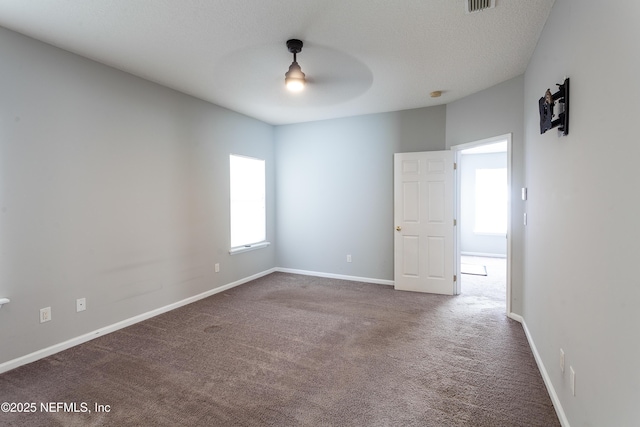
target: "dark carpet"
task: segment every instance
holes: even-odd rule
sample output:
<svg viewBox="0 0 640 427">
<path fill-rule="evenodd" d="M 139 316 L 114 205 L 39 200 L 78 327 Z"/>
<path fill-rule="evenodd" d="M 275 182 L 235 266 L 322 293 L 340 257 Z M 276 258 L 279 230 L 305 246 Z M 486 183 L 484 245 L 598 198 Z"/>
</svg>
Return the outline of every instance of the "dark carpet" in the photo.
<svg viewBox="0 0 640 427">
<path fill-rule="evenodd" d="M 33 426 L 495 426 L 556 426 L 560 425 L 520 324 L 505 317 L 504 301 L 490 293 L 484 295 L 475 283 L 463 284 L 463 295 L 452 297 L 394 291 L 392 287 L 280 273 L 275 273 L 0 375 L 0 402 L 35 402 L 38 410 L 33 413 L 0 413 L 0 425 Z M 40 404 L 58 401 L 70 405 L 54 413 L 41 410 Z M 104 412 L 95 412 L 95 404 L 103 405 Z"/>
</svg>

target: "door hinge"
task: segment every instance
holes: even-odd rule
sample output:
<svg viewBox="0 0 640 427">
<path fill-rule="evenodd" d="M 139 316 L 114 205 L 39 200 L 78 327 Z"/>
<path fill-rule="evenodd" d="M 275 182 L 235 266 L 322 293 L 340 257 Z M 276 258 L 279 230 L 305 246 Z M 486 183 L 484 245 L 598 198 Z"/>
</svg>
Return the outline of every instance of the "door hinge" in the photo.
<svg viewBox="0 0 640 427">
<path fill-rule="evenodd" d="M 454 162 L 453 167 L 454 170 L 457 170 L 457 164 L 458 163 Z"/>
<path fill-rule="evenodd" d="M 453 225 L 456 226 L 457 226 L 457 220 L 455 219 L 453 219 Z"/>
<path fill-rule="evenodd" d="M 453 281 L 456 282 L 457 282 L 457 275 L 454 275 L 453 277 Z"/>
</svg>

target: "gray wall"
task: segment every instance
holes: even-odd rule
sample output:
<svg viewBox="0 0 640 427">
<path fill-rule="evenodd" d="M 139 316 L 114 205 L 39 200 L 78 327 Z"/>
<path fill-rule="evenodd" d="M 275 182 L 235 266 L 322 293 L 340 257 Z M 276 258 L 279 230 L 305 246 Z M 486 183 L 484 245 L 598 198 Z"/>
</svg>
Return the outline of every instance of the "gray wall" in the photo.
<svg viewBox="0 0 640 427">
<path fill-rule="evenodd" d="M 232 152 L 266 158 L 268 171 L 268 238 L 275 238 L 273 127 L 0 28 L 0 234 L 0 296 L 11 297 L 11 303 L 0 309 L 0 363 L 274 267 L 275 247 L 229 257 L 228 178 L 228 154 Z M 52 306 L 52 322 L 39 325 L 39 308 Z M 76 298 L 87 297 L 87 312 L 75 313 Z M 213 274 L 213 263 L 221 263 L 221 273 Z"/>
<path fill-rule="evenodd" d="M 524 227 L 523 222 L 524 204 L 521 200 L 520 188 L 524 186 L 524 135 L 523 126 L 524 104 L 524 77 L 520 76 L 447 105 L 446 116 L 446 144 L 447 148 L 457 145 L 476 141 L 510 133 L 512 134 L 512 142 L 511 159 L 512 163 L 511 210 L 511 278 L 512 282 L 511 293 L 511 311 L 516 314 L 522 314 L 522 300 L 524 249 Z"/>
<path fill-rule="evenodd" d="M 460 161 L 460 216 L 459 220 L 460 234 L 460 249 L 463 254 L 467 253 L 494 256 L 507 256 L 507 244 L 506 235 L 497 235 L 479 234 L 474 231 L 476 210 L 476 170 L 481 169 L 494 169 L 507 168 L 507 153 L 485 153 L 483 154 L 463 154 Z"/>
<path fill-rule="evenodd" d="M 276 127 L 278 263 L 280 267 L 385 280 L 393 280 L 393 152 L 445 150 L 445 106 L 435 107 Z M 346 254 L 352 254 L 352 263 L 346 263 Z"/>
<path fill-rule="evenodd" d="M 633 266 L 638 265 L 638 255 L 640 204 L 636 197 L 640 180 L 637 170 L 640 149 L 636 119 L 640 111 L 640 56 L 638 52 L 640 4 L 636 1 L 602 2 L 587 2 L 575 0 L 556 0 L 525 76 L 526 179 L 529 190 L 527 205 L 529 224 L 526 228 L 526 261 L 523 316 L 571 426 L 637 426 L 640 419 L 640 334 L 640 282 Z M 565 75 L 571 77 L 570 135 L 560 138 L 554 129 L 540 136 L 537 101 L 547 89 L 562 81 Z M 576 374 L 576 396 L 570 394 L 568 365 L 574 366 Z M 559 367 L 560 347 L 565 350 L 567 370 L 562 374 Z"/>
</svg>

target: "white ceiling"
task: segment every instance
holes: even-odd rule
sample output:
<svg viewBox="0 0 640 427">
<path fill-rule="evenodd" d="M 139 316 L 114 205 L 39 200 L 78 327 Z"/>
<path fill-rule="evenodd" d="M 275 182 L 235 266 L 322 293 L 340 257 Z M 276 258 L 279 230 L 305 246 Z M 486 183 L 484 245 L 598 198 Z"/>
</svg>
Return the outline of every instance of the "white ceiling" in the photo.
<svg viewBox="0 0 640 427">
<path fill-rule="evenodd" d="M 75 53 L 272 124 L 292 123 L 423 107 L 448 103 L 522 74 L 525 70 L 554 0 L 496 0 L 496 8 L 465 15 L 465 0 L 0 0 L 0 25 Z M 283 78 L 293 58 L 284 44 L 288 38 L 300 38 L 305 44 L 297 59 L 309 81 L 305 91 L 297 94 L 286 92 Z M 438 90 L 444 92 L 441 98 L 430 98 L 429 93 Z"/>
</svg>

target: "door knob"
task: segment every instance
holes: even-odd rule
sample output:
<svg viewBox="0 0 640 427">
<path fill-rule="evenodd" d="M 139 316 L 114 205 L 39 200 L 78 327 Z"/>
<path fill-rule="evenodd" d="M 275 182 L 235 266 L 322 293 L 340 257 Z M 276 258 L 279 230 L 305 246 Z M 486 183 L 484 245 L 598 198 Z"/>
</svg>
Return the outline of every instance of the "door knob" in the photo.
<svg viewBox="0 0 640 427">
<path fill-rule="evenodd" d="M 397 226 L 396 229 L 396 231 L 401 231 L 402 227 L 401 229 L 401 226 Z"/>
</svg>

